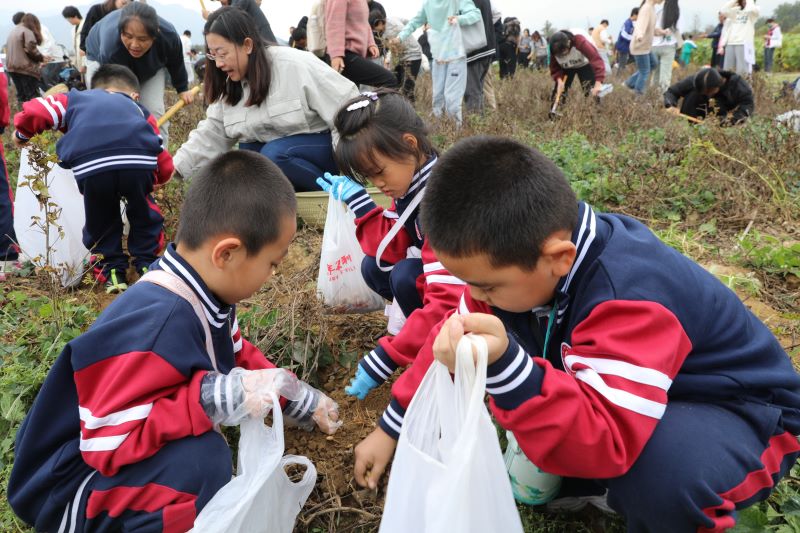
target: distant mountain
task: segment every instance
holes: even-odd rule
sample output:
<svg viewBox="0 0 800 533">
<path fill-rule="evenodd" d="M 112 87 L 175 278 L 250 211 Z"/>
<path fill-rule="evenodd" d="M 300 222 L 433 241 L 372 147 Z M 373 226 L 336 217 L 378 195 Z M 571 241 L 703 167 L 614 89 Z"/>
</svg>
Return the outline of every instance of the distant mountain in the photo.
<svg viewBox="0 0 800 533">
<path fill-rule="evenodd" d="M 203 27 L 205 22 L 198 12 L 193 11 L 179 5 L 171 4 L 163 4 L 157 1 L 149 0 L 148 4 L 155 8 L 159 16 L 172 23 L 176 30 L 180 33 L 187 29 L 191 31 L 194 45 L 199 45 L 203 43 L 202 36 Z M 33 9 L 32 11 L 50 31 L 58 43 L 64 45 L 68 51 L 72 52 L 72 27 L 61 15 L 60 9 L 41 10 Z M 2 2 L 0 9 L 0 46 L 4 46 L 9 32 L 12 28 L 11 17 L 20 9 L 7 7 L 13 2 Z M 73 3 L 81 12 L 85 16 L 92 4 L 98 2 L 86 3 L 79 0 Z M 64 5 L 70 4 L 69 0 L 65 0 Z"/>
</svg>

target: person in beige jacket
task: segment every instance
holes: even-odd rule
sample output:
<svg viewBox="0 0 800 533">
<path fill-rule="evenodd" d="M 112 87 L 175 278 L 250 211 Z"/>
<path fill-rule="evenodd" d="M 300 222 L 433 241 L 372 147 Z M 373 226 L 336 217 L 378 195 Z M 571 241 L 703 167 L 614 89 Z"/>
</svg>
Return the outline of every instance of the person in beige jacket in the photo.
<svg viewBox="0 0 800 533">
<path fill-rule="evenodd" d="M 640 8 L 638 17 L 634 24 L 634 30 L 630 45 L 630 53 L 635 62 L 637 70 L 624 84 L 640 95 L 644 94 L 650 75 L 651 70 L 657 65 L 651 51 L 656 24 L 655 11 L 655 4 L 662 4 L 664 0 L 645 0 Z"/>
<path fill-rule="evenodd" d="M 205 99 L 210 103 L 205 120 L 201 121 L 173 158 L 177 175 L 190 179 L 209 161 L 239 143 L 239 148 L 258 151 L 278 165 L 298 191 L 320 190 L 315 179 L 327 172 L 339 174 L 333 155 L 333 148 L 337 135 L 334 128 L 334 117 L 343 103 L 359 94 L 358 88 L 311 53 L 291 48 L 265 44 L 252 21 L 243 11 L 232 7 L 224 7 L 210 14 L 204 30 L 207 48 L 207 63 L 204 84 Z"/>
</svg>

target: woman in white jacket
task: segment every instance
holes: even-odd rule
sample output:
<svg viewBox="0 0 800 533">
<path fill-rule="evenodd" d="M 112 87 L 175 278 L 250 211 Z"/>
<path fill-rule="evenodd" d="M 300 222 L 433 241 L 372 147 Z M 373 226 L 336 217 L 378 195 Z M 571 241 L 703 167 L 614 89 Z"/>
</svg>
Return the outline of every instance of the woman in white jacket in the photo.
<svg viewBox="0 0 800 533">
<path fill-rule="evenodd" d="M 755 23 L 759 16 L 759 9 L 755 4 L 755 0 L 732 0 L 723 6 L 720 12 L 727 18 L 723 36 L 720 42 L 720 47 L 725 47 L 723 70 L 732 71 L 744 77 L 750 74 L 752 66 L 755 62 L 754 33 Z"/>
<path fill-rule="evenodd" d="M 333 124 L 336 113 L 343 103 L 359 94 L 356 86 L 310 53 L 287 47 L 265 45 L 254 24 L 243 11 L 232 7 L 223 7 L 210 14 L 204 30 L 207 52 L 204 92 L 209 105 L 206 119 L 201 121 L 174 157 L 176 172 L 189 180 L 205 163 L 239 143 L 239 148 L 258 151 L 278 165 L 298 191 L 320 190 L 315 180 L 326 172 L 339 173 L 333 155 L 333 145 L 336 135 Z"/>
<path fill-rule="evenodd" d="M 680 14 L 678 0 L 666 0 L 662 3 L 655 6 L 655 15 L 656 21 L 652 46 L 652 51 L 658 65 L 654 71 L 652 83 L 659 88 L 659 93 L 663 94 L 671 85 L 671 81 L 676 48 L 682 46 L 683 42 L 678 25 Z"/>
</svg>

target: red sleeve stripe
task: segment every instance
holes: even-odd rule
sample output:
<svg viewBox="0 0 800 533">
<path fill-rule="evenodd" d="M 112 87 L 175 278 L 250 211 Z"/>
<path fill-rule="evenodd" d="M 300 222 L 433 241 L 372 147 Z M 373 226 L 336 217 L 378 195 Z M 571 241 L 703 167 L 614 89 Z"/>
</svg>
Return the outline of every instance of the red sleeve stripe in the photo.
<svg viewBox="0 0 800 533">
<path fill-rule="evenodd" d="M 119 411 L 100 417 L 96 417 L 92 414 L 91 410 L 83 406 L 79 406 L 79 412 L 80 420 L 83 421 L 86 429 L 96 429 L 109 426 L 117 426 L 131 421 L 144 419 L 148 417 L 154 404 L 152 402 L 148 404 L 140 405 Z"/>
<path fill-rule="evenodd" d="M 606 384 L 597 372 L 592 369 L 587 368 L 578 371 L 575 375 L 576 379 L 582 381 L 594 389 L 607 400 L 613 404 L 636 413 L 653 418 L 658 419 L 662 417 L 666 407 L 666 403 L 656 402 L 636 395 L 624 390 L 610 387 Z"/>
<path fill-rule="evenodd" d="M 80 452 L 102 452 L 115 450 L 121 446 L 130 433 L 129 432 L 122 435 L 102 437 L 98 437 L 87 439 L 80 438 L 79 445 Z"/>
<path fill-rule="evenodd" d="M 605 374 L 618 376 L 634 382 L 652 386 L 668 391 L 672 384 L 672 380 L 665 374 L 653 369 L 635 365 L 623 361 L 599 358 L 589 358 L 576 355 L 567 355 L 565 358 L 565 363 L 573 372 L 577 372 L 583 369 L 590 369 L 599 374 Z"/>
</svg>

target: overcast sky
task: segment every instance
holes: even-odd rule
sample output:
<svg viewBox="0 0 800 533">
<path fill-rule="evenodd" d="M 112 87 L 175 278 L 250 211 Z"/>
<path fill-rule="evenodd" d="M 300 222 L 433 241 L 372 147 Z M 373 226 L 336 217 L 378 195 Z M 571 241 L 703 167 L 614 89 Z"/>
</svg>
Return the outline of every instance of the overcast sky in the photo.
<svg viewBox="0 0 800 533">
<path fill-rule="evenodd" d="M 639 4 L 639 0 L 572 0 L 550 1 L 526 0 L 492 0 L 503 16 L 514 15 L 522 21 L 523 27 L 538 29 L 544 25 L 545 20 L 549 20 L 558 28 L 585 27 L 596 24 L 603 18 L 610 19 L 612 31 L 616 33 L 632 8 Z M 277 37 L 284 39 L 288 38 L 288 28 L 295 25 L 299 19 L 309 11 L 313 0 L 263 0 L 262 7 Z M 725 0 L 682 0 L 681 27 L 685 31 L 693 28 L 697 16 L 702 28 L 715 22 L 716 13 Z M 412 17 L 419 9 L 423 0 L 379 0 L 385 6 L 388 16 Z M 69 3 L 85 4 L 87 0 L 36 0 L 31 4 L 35 13 L 58 10 Z M 783 0 L 760 0 L 758 4 L 763 15 L 771 13 Z M 179 4 L 200 12 L 200 0 L 158 0 L 163 3 Z M 219 3 L 212 0 L 205 0 L 208 8 L 213 10 Z"/>
</svg>

